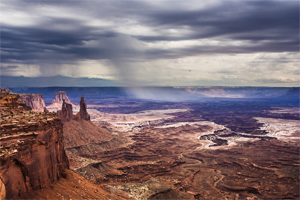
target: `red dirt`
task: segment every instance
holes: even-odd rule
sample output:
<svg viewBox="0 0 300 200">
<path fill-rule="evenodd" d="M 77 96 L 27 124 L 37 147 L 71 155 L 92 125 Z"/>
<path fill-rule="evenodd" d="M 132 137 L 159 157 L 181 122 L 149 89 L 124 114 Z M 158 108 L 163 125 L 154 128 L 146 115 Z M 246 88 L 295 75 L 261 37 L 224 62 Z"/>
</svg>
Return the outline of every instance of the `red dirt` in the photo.
<svg viewBox="0 0 300 200">
<path fill-rule="evenodd" d="M 41 189 L 33 192 L 22 195 L 19 199 L 132 199 L 121 191 L 115 190 L 114 193 L 109 192 L 92 183 L 81 176 L 70 170 L 66 170 L 67 178 L 61 178 L 57 183 L 53 184 L 46 188 Z"/>
</svg>

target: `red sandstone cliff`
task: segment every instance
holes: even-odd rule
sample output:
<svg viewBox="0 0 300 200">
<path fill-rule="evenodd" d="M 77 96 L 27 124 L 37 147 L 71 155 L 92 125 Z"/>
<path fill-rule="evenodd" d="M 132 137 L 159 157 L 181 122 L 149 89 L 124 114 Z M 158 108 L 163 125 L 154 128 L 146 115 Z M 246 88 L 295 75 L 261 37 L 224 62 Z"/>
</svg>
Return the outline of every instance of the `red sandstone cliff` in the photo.
<svg viewBox="0 0 300 200">
<path fill-rule="evenodd" d="M 0 178 L 0 199 L 5 199 L 6 197 L 6 193 L 5 186 L 2 180 Z"/>
<path fill-rule="evenodd" d="M 33 94 L 21 93 L 23 94 L 18 94 L 20 95 L 20 99 L 23 100 L 26 104 L 27 105 L 31 107 L 33 111 L 43 112 L 44 110 L 45 105 L 43 97 L 43 94 Z"/>
<path fill-rule="evenodd" d="M 0 196 L 2 199 L 4 195 L 8 199 L 15 198 L 27 192 L 45 187 L 59 180 L 60 178 L 65 176 L 65 170 L 68 168 L 69 164 L 64 148 L 63 133 L 63 124 L 56 114 L 52 113 L 39 113 L 25 110 L 21 107 L 16 105 L 19 96 L 15 94 L 1 94 L 1 116 L 0 159 L 0 176 L 1 180 L 0 185 Z M 9 102 L 5 101 L 8 99 L 12 100 Z"/>
<path fill-rule="evenodd" d="M 88 181 L 84 178 L 69 170 L 69 162 L 64 149 L 63 126 L 60 118 L 54 113 L 45 112 L 41 113 L 24 110 L 20 103 L 18 94 L 11 94 L 1 90 L 0 106 L 0 112 L 1 116 L 0 121 L 1 126 L 0 139 L 0 199 L 13 199 L 17 198 L 26 199 L 59 199 L 63 198 L 70 199 L 132 199 L 123 192 L 116 190 L 111 194 L 102 188 Z M 67 137 L 67 147 L 85 145 L 91 142 L 100 142 L 111 138 L 112 136 L 108 131 L 95 126 L 91 121 L 77 118 L 76 121 L 72 119 L 72 105 L 65 102 L 63 102 L 64 113 L 69 121 L 64 122 L 64 127 L 68 130 Z M 88 115 L 85 108 L 85 117 L 86 119 Z"/>
</svg>

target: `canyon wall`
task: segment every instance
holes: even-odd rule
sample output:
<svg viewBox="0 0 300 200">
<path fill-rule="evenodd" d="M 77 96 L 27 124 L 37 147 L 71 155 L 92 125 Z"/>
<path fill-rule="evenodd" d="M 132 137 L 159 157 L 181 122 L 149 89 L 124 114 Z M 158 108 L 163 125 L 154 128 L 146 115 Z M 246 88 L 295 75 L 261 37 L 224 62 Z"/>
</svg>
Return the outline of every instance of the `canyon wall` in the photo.
<svg viewBox="0 0 300 200">
<path fill-rule="evenodd" d="M 20 99 L 23 100 L 26 104 L 27 105 L 31 107 L 33 111 L 43 112 L 44 110 L 45 105 L 44 101 L 43 94 L 33 94 L 21 93 L 23 94 L 18 94 L 20 95 Z"/>
<path fill-rule="evenodd" d="M 64 149 L 63 126 L 61 119 L 54 113 L 42 113 L 27 111 L 15 103 L 18 101 L 18 95 L 14 94 L 1 93 L 1 116 L 0 159 L 0 176 L 1 180 L 0 185 L 0 196 L 9 199 L 18 197 L 26 192 L 46 187 L 51 184 L 57 182 L 60 178 L 65 176 L 65 171 L 69 166 L 69 162 Z M 34 96 L 38 99 L 43 96 Z"/>
</svg>

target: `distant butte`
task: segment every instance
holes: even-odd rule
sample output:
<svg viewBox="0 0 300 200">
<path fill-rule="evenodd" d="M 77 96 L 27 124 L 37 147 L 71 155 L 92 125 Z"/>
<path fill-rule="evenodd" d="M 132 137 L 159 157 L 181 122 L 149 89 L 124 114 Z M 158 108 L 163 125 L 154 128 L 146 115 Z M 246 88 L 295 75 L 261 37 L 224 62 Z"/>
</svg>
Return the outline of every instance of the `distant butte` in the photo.
<svg viewBox="0 0 300 200">
<path fill-rule="evenodd" d="M 53 100 L 51 105 L 47 106 L 47 109 L 52 112 L 52 111 L 56 111 L 55 112 L 59 110 L 60 109 L 61 109 L 63 102 L 64 100 L 65 102 L 66 103 L 72 105 L 74 107 L 75 105 L 69 100 L 68 96 L 67 96 L 65 91 L 60 91 L 55 94 L 55 99 Z"/>
<path fill-rule="evenodd" d="M 43 112 L 45 107 L 44 98 L 43 99 L 43 94 L 34 94 L 22 93 L 18 95 L 20 95 L 20 99 L 24 101 L 26 104 L 27 105 L 31 107 L 33 111 Z"/>
<path fill-rule="evenodd" d="M 64 100 L 66 103 L 71 103 L 71 102 L 67 96 L 65 91 L 60 91 L 56 93 L 55 98 L 52 102 L 52 104 L 56 103 L 60 104 L 63 103 Z"/>
</svg>

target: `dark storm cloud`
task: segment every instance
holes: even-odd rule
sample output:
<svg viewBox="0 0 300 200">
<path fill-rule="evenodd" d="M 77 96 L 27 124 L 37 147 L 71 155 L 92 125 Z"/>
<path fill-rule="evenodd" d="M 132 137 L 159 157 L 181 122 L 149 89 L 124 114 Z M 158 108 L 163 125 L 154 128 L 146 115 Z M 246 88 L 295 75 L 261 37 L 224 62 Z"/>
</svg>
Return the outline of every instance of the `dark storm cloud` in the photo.
<svg viewBox="0 0 300 200">
<path fill-rule="evenodd" d="M 97 60 L 106 59 L 115 60 L 135 58 L 149 59 L 164 58 L 174 58 L 202 54 L 214 54 L 266 52 L 285 52 L 298 51 L 299 39 L 299 1 L 248 1 L 244 2 L 234 1 L 224 1 L 204 8 L 191 10 L 176 6 L 177 1 L 168 1 L 164 4 L 156 5 L 144 2 L 136 1 L 64 1 L 60 2 L 54 1 L 13 1 L 8 6 L 18 9 L 24 9 L 34 15 L 36 11 L 31 7 L 45 7 L 49 6 L 77 11 L 79 15 L 87 16 L 92 19 L 99 19 L 113 22 L 114 26 L 92 26 L 87 24 L 87 20 L 80 19 L 75 16 L 71 19 L 58 14 L 54 17 L 41 17 L 40 21 L 34 25 L 22 26 L 11 25 L 4 22 L 1 28 L 1 57 L 3 63 L 16 63 L 20 62 L 35 63 L 73 63 L 83 59 L 92 59 Z M 196 46 L 185 48 L 161 49 L 133 48 L 129 42 L 134 42 L 134 38 L 140 41 L 148 42 L 163 41 L 176 41 L 214 38 L 220 41 L 230 41 L 227 46 L 210 45 Z M 150 36 L 146 34 L 128 32 L 126 36 L 118 31 L 117 26 L 132 20 L 134 25 L 141 25 L 149 27 L 156 32 L 157 36 Z M 183 29 L 182 33 L 175 35 L 162 32 L 170 29 Z M 237 46 L 229 43 L 244 40 L 245 44 Z"/>
<path fill-rule="evenodd" d="M 140 36 L 139 38 L 147 41 L 164 40 L 171 40 L 194 39 L 208 38 L 222 36 L 226 38 L 258 41 L 265 40 L 280 40 L 289 38 L 294 40 L 295 42 L 299 42 L 299 7 L 297 1 L 253 1 L 247 2 L 227 1 L 223 1 L 223 3 L 213 7 L 208 8 L 204 10 L 188 11 L 184 10 L 182 11 L 174 10 L 163 12 L 157 12 L 148 19 L 148 23 L 152 24 L 152 26 L 158 26 L 166 28 L 188 28 L 193 31 L 192 34 L 175 37 L 169 37 L 164 35 L 151 37 L 147 36 Z"/>
<path fill-rule="evenodd" d="M 118 34 L 104 30 L 97 30 L 97 33 L 93 33 L 94 30 L 90 27 L 85 26 L 78 23 L 70 30 L 63 30 L 47 29 L 36 27 L 10 27 L 6 25 L 2 26 L 1 34 L 2 44 L 1 42 L 2 62 L 8 62 L 11 60 L 18 60 L 22 61 L 31 60 L 42 60 L 47 61 L 47 56 L 52 59 L 54 55 L 56 59 L 62 59 L 66 62 L 73 61 L 77 61 L 78 59 L 87 58 L 96 59 L 99 54 L 93 55 L 97 53 L 104 53 L 104 49 L 94 48 L 85 46 L 84 43 L 93 40 L 99 40 L 114 37 Z M 62 23 L 61 19 L 57 19 L 57 23 L 54 19 L 52 23 L 46 24 L 50 27 L 58 23 Z M 70 23 L 66 24 L 70 27 Z"/>
<path fill-rule="evenodd" d="M 193 46 L 186 48 L 168 50 L 160 49 L 151 50 L 147 51 L 147 58 L 150 59 L 163 58 L 167 58 L 172 59 L 185 57 L 190 56 L 202 55 L 221 54 L 243 54 L 259 52 L 271 53 L 273 52 L 292 51 L 296 52 L 300 49 L 298 43 L 291 41 L 279 41 L 276 43 L 269 42 L 250 44 L 241 46 L 229 45 L 225 46 L 207 45 L 197 46 Z"/>
</svg>

